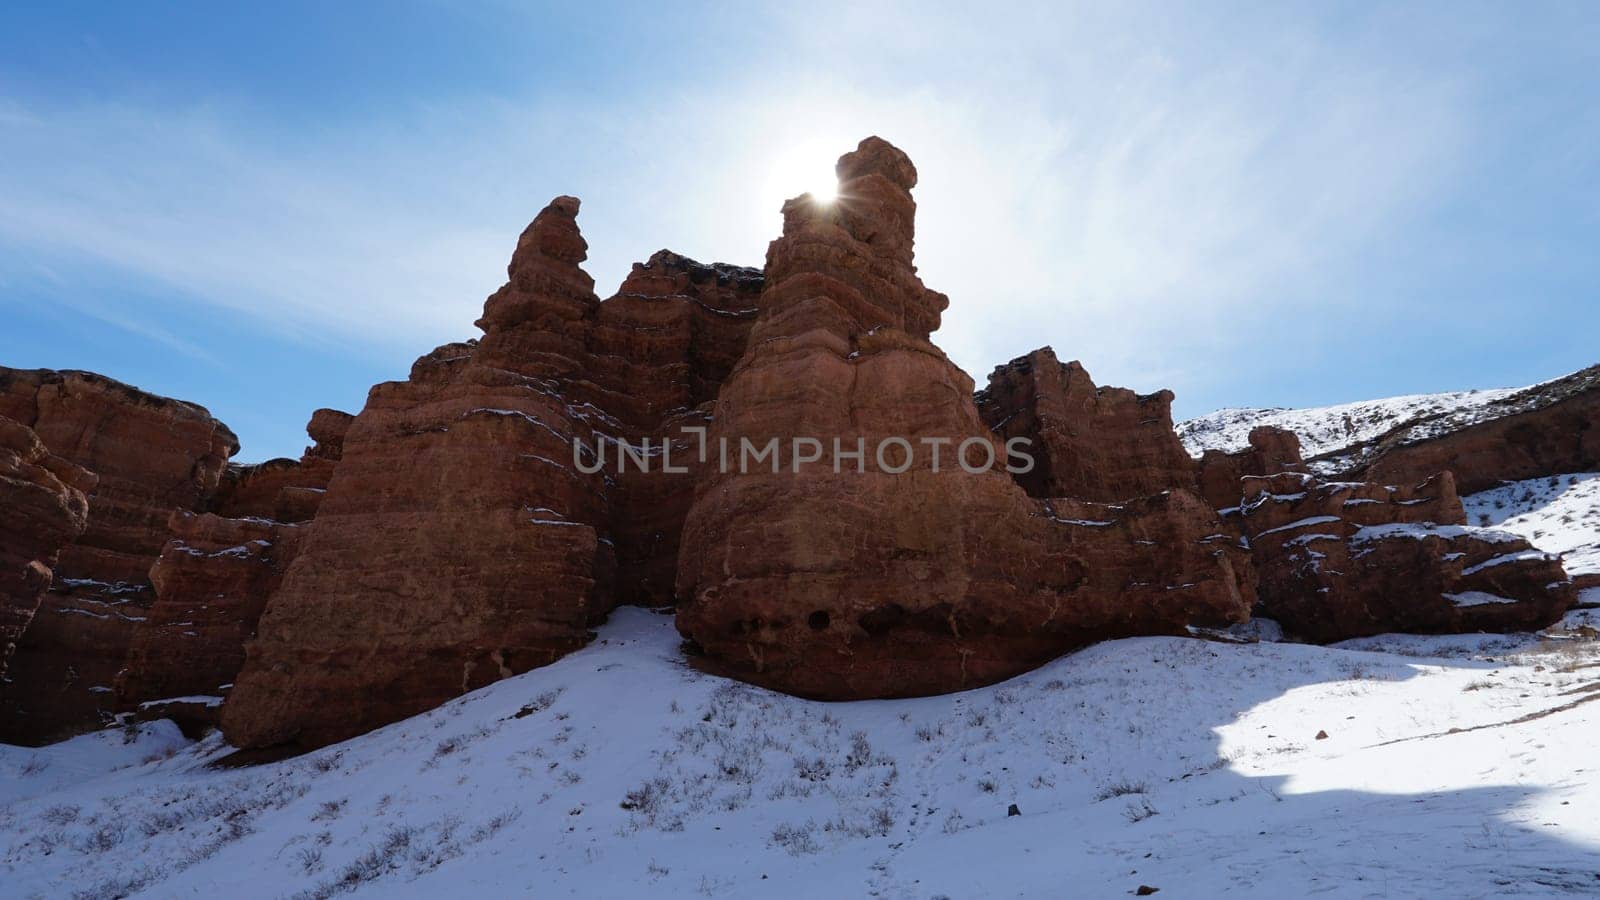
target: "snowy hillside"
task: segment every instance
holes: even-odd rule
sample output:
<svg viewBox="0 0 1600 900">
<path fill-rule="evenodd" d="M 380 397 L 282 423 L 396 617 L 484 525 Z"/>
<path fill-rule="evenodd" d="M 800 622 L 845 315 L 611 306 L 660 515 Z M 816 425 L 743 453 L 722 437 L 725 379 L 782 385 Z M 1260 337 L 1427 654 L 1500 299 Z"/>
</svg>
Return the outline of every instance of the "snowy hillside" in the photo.
<svg viewBox="0 0 1600 900">
<path fill-rule="evenodd" d="M 1248 433 L 1257 426 L 1270 425 L 1293 431 L 1300 437 L 1303 455 L 1308 458 L 1378 437 L 1403 423 L 1427 417 L 1444 416 L 1460 418 L 1463 423 L 1472 420 L 1474 412 L 1490 402 L 1512 396 L 1522 389 L 1504 389 L 1409 395 L 1330 406 L 1299 409 L 1277 408 L 1227 408 L 1177 424 L 1178 434 L 1191 454 L 1197 457 L 1210 448 L 1233 452 L 1248 447 Z"/>
<path fill-rule="evenodd" d="M 1493 527 L 1518 534 L 1542 550 L 1561 554 L 1566 571 L 1578 581 L 1600 579 L 1600 473 L 1555 476 L 1516 482 L 1463 498 L 1470 524 Z"/>
<path fill-rule="evenodd" d="M 1313 472 L 1328 476 L 1352 470 L 1370 462 L 1380 448 L 1408 445 L 1486 421 L 1539 409 L 1600 386 L 1600 364 L 1559 378 L 1526 387 L 1404 396 L 1324 407 L 1301 409 L 1267 408 L 1229 408 L 1177 424 L 1177 430 L 1188 451 L 1198 458 L 1206 449 L 1237 450 L 1248 446 L 1248 433 L 1257 426 L 1272 425 L 1293 431 L 1300 437 L 1303 454 Z"/>
<path fill-rule="evenodd" d="M 166 723 L 95 734 L 37 751 L 0 746 L 0 883 L 12 897 L 149 895 L 162 897 L 477 896 L 858 897 L 1123 896 L 1146 884 L 1169 896 L 1384 896 L 1570 895 L 1600 889 L 1600 769 L 1592 760 L 1600 708 L 1600 644 L 1569 632 L 1544 637 L 1374 638 L 1341 648 L 1149 638 L 1099 644 L 997 687 L 929 699 L 827 704 L 794 699 L 696 672 L 684 665 L 670 617 L 623 608 L 591 647 L 550 666 L 482 689 L 435 711 L 302 758 L 240 770 L 206 767 L 228 751 L 216 738 L 189 745 Z"/>
</svg>

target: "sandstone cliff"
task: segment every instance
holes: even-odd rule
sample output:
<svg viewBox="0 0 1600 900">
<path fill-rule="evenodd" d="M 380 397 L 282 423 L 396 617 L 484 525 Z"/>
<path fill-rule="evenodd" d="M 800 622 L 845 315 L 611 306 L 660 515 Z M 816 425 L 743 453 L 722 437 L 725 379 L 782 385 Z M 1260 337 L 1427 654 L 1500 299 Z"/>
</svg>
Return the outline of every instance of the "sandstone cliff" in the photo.
<svg viewBox="0 0 1600 900">
<path fill-rule="evenodd" d="M 522 234 L 508 268 L 509 282 L 485 302 L 481 340 L 445 345 L 418 360 L 408 381 L 378 385 L 344 434 L 338 466 L 266 613 L 222 718 L 228 737 L 240 746 L 319 746 L 419 712 L 463 692 L 553 660 L 582 645 L 616 602 L 670 603 L 679 532 L 692 490 L 692 474 L 616 472 L 616 439 L 633 442 L 676 433 L 675 422 L 704 422 L 696 408 L 708 402 L 743 349 L 762 279 L 759 271 L 696 262 L 664 251 L 636 267 L 617 295 L 601 303 L 581 267 L 587 248 L 576 223 L 578 200 L 562 196 L 550 204 Z M 607 457 L 612 466 L 585 473 Z"/>
<path fill-rule="evenodd" d="M 118 708 L 114 685 L 136 631 L 146 622 L 154 596 L 147 576 L 167 541 L 167 522 L 174 512 L 197 509 L 208 500 L 238 442 L 233 433 L 200 406 L 147 393 L 92 372 L 0 369 L 0 414 L 32 428 L 49 452 L 93 473 L 86 528 L 76 542 L 61 550 L 51 586 L 16 645 L 0 695 L 0 740 L 37 744 L 102 725 Z"/>
<path fill-rule="evenodd" d="M 1528 388 L 1484 405 L 1471 422 L 1457 424 L 1446 418 L 1427 418 L 1399 426 L 1376 439 L 1317 459 L 1312 462 L 1371 480 L 1402 481 L 1415 479 L 1419 473 L 1452 470 L 1463 493 L 1485 490 L 1506 481 L 1600 469 L 1600 366 L 1594 366 L 1557 380 Z"/>
</svg>

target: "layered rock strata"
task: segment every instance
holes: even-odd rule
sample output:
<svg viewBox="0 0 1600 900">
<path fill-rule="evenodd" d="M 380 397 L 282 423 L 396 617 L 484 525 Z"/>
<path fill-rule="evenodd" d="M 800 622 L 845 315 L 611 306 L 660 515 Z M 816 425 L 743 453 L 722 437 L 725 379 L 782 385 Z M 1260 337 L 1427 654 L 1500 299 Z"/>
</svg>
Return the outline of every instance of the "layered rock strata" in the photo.
<svg viewBox="0 0 1600 900">
<path fill-rule="evenodd" d="M 191 726 L 215 724 L 215 713 L 234 682 L 245 660 L 245 643 L 255 635 L 258 620 L 298 548 L 301 526 L 262 519 L 231 519 L 212 514 L 174 513 L 170 529 L 172 536 L 150 573 L 154 596 L 145 620 L 133 635 L 121 669 L 113 685 L 121 709 L 137 712 L 157 707 L 162 715 L 176 716 Z"/>
<path fill-rule="evenodd" d="M 714 408 L 711 444 L 759 448 L 776 439 L 776 461 L 709 471 L 701 478 L 685 529 L 678 571 L 678 627 L 713 669 L 792 693 L 834 699 L 920 694 L 956 690 L 1008 677 L 1088 640 L 1117 635 L 1180 632 L 1191 623 L 1222 623 L 1245 618 L 1250 602 L 1246 561 L 1203 500 L 1181 489 L 1118 507 L 1030 498 L 1000 466 L 977 463 L 1008 456 L 972 401 L 972 381 L 927 340 L 948 300 L 921 284 L 912 261 L 915 169 L 900 150 L 872 137 L 838 162 L 839 200 L 827 205 L 804 195 L 784 205 L 784 234 L 769 248 L 759 316 L 747 351 L 724 385 Z M 804 439 L 826 442 L 824 461 L 800 465 L 814 450 Z M 976 472 L 956 464 L 964 449 Z M 866 447 L 861 464 L 844 454 Z M 935 445 L 944 451 L 941 467 L 932 460 Z"/>
<path fill-rule="evenodd" d="M 1447 471 L 1413 487 L 1349 482 L 1324 483 L 1302 472 L 1246 478 L 1239 518 L 1252 547 L 1258 578 L 1259 613 L 1279 621 L 1290 634 L 1309 641 L 1327 642 L 1387 632 L 1441 633 L 1538 629 L 1555 621 L 1575 602 L 1576 591 L 1556 556 L 1538 551 L 1521 538 L 1505 532 L 1467 527 L 1453 477 Z"/>
<path fill-rule="evenodd" d="M 153 395 L 100 375 L 75 371 L 0 369 L 0 414 L 32 429 L 49 452 L 93 474 L 86 527 L 77 541 L 61 550 L 49 591 L 16 644 L 0 694 L 0 741 L 37 744 L 75 734 L 109 721 L 119 707 L 114 685 L 135 634 L 146 620 L 154 595 L 148 575 L 167 540 L 167 522 L 175 512 L 196 510 L 207 503 L 238 443 L 232 432 L 200 406 Z"/>
<path fill-rule="evenodd" d="M 1043 349 L 996 368 L 983 392 L 929 340 L 949 300 L 922 284 L 913 261 L 916 169 L 899 149 L 873 137 L 840 159 L 838 201 L 790 200 L 763 270 L 697 262 L 663 250 L 637 266 L 611 299 L 595 296 L 573 197 L 556 198 L 520 235 L 504 285 L 484 302 L 481 339 L 443 345 L 417 360 L 407 380 L 376 385 L 358 416 L 319 409 L 307 429 L 314 442 L 300 459 L 228 466 L 238 442 L 205 410 L 86 373 L 0 369 L 1 633 L 19 647 L 0 693 L 0 739 L 36 742 L 75 733 L 120 713 L 176 716 L 195 728 L 219 722 L 241 748 L 315 748 L 403 718 L 581 647 L 614 604 L 677 605 L 678 626 L 702 667 L 789 692 L 828 700 L 940 693 L 1005 679 L 1091 640 L 1241 622 L 1255 603 L 1299 636 L 1324 641 L 1389 630 L 1438 631 L 1538 627 L 1569 606 L 1574 591 L 1557 561 L 1509 535 L 1466 527 L 1449 474 L 1424 483 L 1408 474 L 1438 464 L 1478 480 L 1556 466 L 1593 469 L 1591 383 L 1578 376 L 1541 387 L 1453 437 L 1438 423 L 1412 423 L 1348 458 L 1352 471 L 1394 473 L 1401 486 L 1319 482 L 1306 474 L 1293 433 L 1257 428 L 1246 451 L 1188 459 L 1171 425 L 1171 396 L 1097 387 L 1082 366 Z"/>
</svg>

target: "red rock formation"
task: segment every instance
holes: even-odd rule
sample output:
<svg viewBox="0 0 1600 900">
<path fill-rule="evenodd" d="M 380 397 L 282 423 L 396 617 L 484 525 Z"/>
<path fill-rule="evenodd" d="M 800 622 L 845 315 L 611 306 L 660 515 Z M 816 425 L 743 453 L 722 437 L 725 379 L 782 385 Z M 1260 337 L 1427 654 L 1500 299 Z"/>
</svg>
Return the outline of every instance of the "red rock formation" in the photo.
<svg viewBox="0 0 1600 900">
<path fill-rule="evenodd" d="M 50 454 L 31 429 L 8 418 L 0 417 L 0 546 L 0 678 L 5 675 L 7 664 L 16 642 L 32 618 L 53 577 L 52 569 L 62 548 L 77 538 L 86 529 L 88 508 L 85 492 L 93 490 L 95 478 L 85 470 Z"/>
<path fill-rule="evenodd" d="M 1322 483 L 1308 475 L 1292 473 L 1246 480 L 1241 519 L 1255 558 L 1260 613 L 1279 621 L 1289 633 L 1308 640 L 1326 642 L 1386 632 L 1438 633 L 1537 629 L 1558 620 L 1577 596 L 1557 557 L 1534 550 L 1526 541 L 1508 533 L 1464 527 L 1465 518 L 1452 477 L 1447 471 L 1413 488 L 1360 483 Z"/>
<path fill-rule="evenodd" d="M 300 530 L 295 524 L 313 518 L 342 451 L 342 443 L 353 416 L 324 408 L 314 413 L 306 429 L 314 442 L 299 461 L 276 460 L 254 465 L 230 465 L 209 505 L 217 514 L 174 513 L 168 524 L 170 538 L 149 574 L 156 598 L 135 632 L 114 686 L 119 708 L 142 715 L 176 718 L 190 731 L 215 724 L 220 704 L 244 663 L 246 641 L 254 637 L 261 613 L 298 549 Z"/>
<path fill-rule="evenodd" d="M 1207 450 L 1198 464 L 1197 479 L 1201 495 L 1217 509 L 1230 509 L 1238 507 L 1241 501 L 1241 479 L 1250 476 L 1270 476 L 1285 472 L 1305 472 L 1298 438 L 1293 432 L 1273 426 L 1258 426 L 1249 433 L 1249 448 L 1231 453 L 1219 450 Z"/>
<path fill-rule="evenodd" d="M 0 700 L 0 743 L 39 745 L 71 737 L 110 723 L 118 709 L 114 684 L 137 628 L 145 620 L 152 597 L 148 586 L 63 579 L 59 575 L 54 589 L 43 597 L 38 610 L 19 641 Z"/>
<path fill-rule="evenodd" d="M 636 268 L 616 297 L 600 303 L 580 266 L 587 249 L 575 222 L 578 200 L 557 198 L 522 234 L 508 270 L 509 282 L 485 302 L 482 340 L 445 345 L 418 360 L 407 382 L 378 385 L 344 436 L 341 459 L 297 555 L 265 614 L 222 719 L 230 740 L 241 746 L 319 746 L 419 712 L 466 691 L 553 660 L 588 641 L 591 629 L 618 600 L 668 603 L 680 524 L 692 494 L 692 476 L 616 474 L 614 466 L 587 475 L 575 466 L 573 441 L 582 441 L 589 466 L 604 439 L 656 438 L 677 421 L 703 422 L 694 409 L 709 399 L 744 346 L 761 280 L 759 272 L 722 265 L 706 266 L 664 251 Z"/>
<path fill-rule="evenodd" d="M 335 466 L 342 455 L 343 438 L 354 418 L 350 414 L 330 409 L 318 409 L 306 429 L 314 442 L 298 461 L 280 458 L 256 464 L 229 464 L 210 503 L 211 510 L 222 516 L 232 518 L 256 518 L 289 523 L 309 521 L 315 515 Z"/>
<path fill-rule="evenodd" d="M 188 724 L 214 724 L 211 716 L 234 681 L 245 659 L 245 642 L 255 634 L 258 619 L 297 548 L 301 526 L 256 519 L 230 519 L 211 514 L 175 513 L 171 523 L 172 537 L 149 575 L 156 595 L 143 624 L 136 630 L 114 687 L 120 705 L 127 710 L 172 698 L 201 698 L 180 710 Z"/>
<path fill-rule="evenodd" d="M 1018 482 L 1034 497 L 1076 497 L 1105 503 L 1177 488 L 1195 489 L 1194 465 L 1174 430 L 1170 409 L 1173 395 L 1169 390 L 1142 396 L 1124 388 L 1097 388 L 1079 361 L 1061 364 L 1048 346 L 995 368 L 976 402 L 985 422 L 1001 439 L 1027 438 L 1036 464 L 1031 471 L 1017 475 Z"/>
<path fill-rule="evenodd" d="M 50 451 L 98 475 L 87 533 L 62 557 L 62 573 L 112 582 L 142 583 L 166 539 L 166 522 L 173 510 L 194 510 L 214 491 L 229 456 L 238 450 L 237 437 L 200 406 L 147 393 L 105 377 L 88 372 L 0 369 L 0 397 L 5 397 L 0 413 L 31 427 Z"/>
<path fill-rule="evenodd" d="M 789 692 L 827 698 L 891 696 L 956 690 L 1014 675 L 1082 642 L 1111 635 L 1181 631 L 1191 621 L 1215 623 L 1244 618 L 1250 598 L 1235 566 L 1245 564 L 1212 511 L 1190 492 L 1176 491 L 1117 509 L 1032 500 L 998 467 L 971 473 L 954 463 L 961 444 L 980 462 L 996 443 L 973 402 L 971 381 L 927 340 L 948 300 L 921 285 L 912 262 L 915 169 L 901 151 L 871 137 L 839 162 L 840 200 L 823 205 L 804 195 L 784 205 L 784 235 L 770 246 L 760 313 L 747 351 L 725 383 L 715 406 L 711 445 L 780 442 L 780 465 L 705 472 L 685 527 L 678 574 L 678 626 L 717 670 Z M 795 438 L 828 441 L 823 461 L 796 468 Z M 891 437 L 906 441 L 914 459 L 899 473 L 904 451 L 891 448 L 881 461 L 873 451 Z M 844 451 L 868 447 L 863 465 L 833 455 L 835 437 Z M 937 472 L 926 440 L 949 442 Z"/>
<path fill-rule="evenodd" d="M 790 200 L 764 271 L 700 263 L 663 251 L 636 267 L 613 298 L 596 298 L 572 197 L 556 198 L 520 236 L 504 286 L 485 301 L 481 339 L 444 345 L 418 359 L 406 381 L 376 385 L 358 417 L 319 409 L 304 457 L 225 469 L 233 436 L 203 410 L 82 373 L 0 371 L 0 413 L 34 428 L 54 452 L 99 472 L 83 540 L 62 556 L 60 583 L 24 633 L 13 686 L 0 699 L 0 739 L 40 740 L 78 731 L 110 711 L 183 695 L 191 722 L 210 722 L 214 697 L 233 682 L 221 719 L 239 747 L 318 747 L 425 710 L 465 691 L 548 662 L 582 645 L 615 602 L 680 603 L 678 625 L 710 668 L 794 693 L 832 699 L 950 692 L 1011 676 L 1090 640 L 1241 621 L 1255 600 L 1256 572 L 1216 505 L 1240 506 L 1233 519 L 1256 542 L 1263 605 L 1296 632 L 1323 640 L 1380 630 L 1515 627 L 1547 620 L 1572 600 L 1560 566 L 1512 537 L 1466 529 L 1448 476 L 1414 490 L 1317 483 L 1302 475 L 1293 434 L 1260 429 L 1244 454 L 1208 456 L 1196 470 L 1172 432 L 1169 395 L 1096 388 L 1078 363 L 1062 365 L 1047 348 L 997 369 L 975 404 L 970 380 L 929 341 L 948 299 L 922 285 L 913 263 L 914 168 L 902 152 L 873 137 L 839 160 L 839 201 Z M 36 593 L 56 532 L 0 521 L 0 562 L 23 561 L 9 596 Z M 26 444 L 11 467 L 37 485 L 89 485 L 88 476 Z M 1028 439 L 1036 469 L 1007 474 L 1007 440 Z M 618 472 L 615 441 L 647 441 L 635 464 Z M 46 490 L 33 517 L 62 524 L 50 503 L 72 504 Z M 1563 459 L 1544 430 L 1528 457 Z M 1545 417 L 1578 394 L 1518 408 Z M 709 459 L 679 426 L 707 428 Z M 774 456 L 752 464 L 746 453 L 774 441 Z M 726 439 L 732 466 L 716 461 Z"/>
<path fill-rule="evenodd" d="M 279 520 L 278 499 L 281 492 L 300 479 L 300 461 L 287 458 L 275 458 L 257 463 L 230 463 L 220 479 L 219 486 L 210 504 L 214 512 L 232 518 L 257 518 L 267 520 Z"/>
<path fill-rule="evenodd" d="M 1462 412 L 1429 414 L 1402 424 L 1372 440 L 1312 458 L 1321 471 L 1341 471 L 1340 477 L 1406 483 L 1439 471 L 1452 470 L 1463 493 L 1476 493 L 1505 481 L 1600 470 L 1600 366 L 1595 366 Z"/>
<path fill-rule="evenodd" d="M 0 697 L 0 741 L 38 743 L 81 732 L 105 721 L 115 709 L 114 683 L 134 634 L 145 620 L 153 597 L 147 576 L 167 539 L 167 520 L 175 511 L 196 509 L 207 501 L 238 442 L 231 432 L 200 406 L 152 395 L 92 372 L 0 369 L 0 413 L 31 427 L 50 452 L 94 473 L 87 525 L 81 539 L 61 552 L 52 587 L 17 644 Z"/>
<path fill-rule="evenodd" d="M 580 474 L 573 466 L 572 440 L 591 434 L 550 380 L 582 370 L 582 324 L 598 303 L 579 265 L 586 251 L 576 225 L 577 200 L 559 197 L 523 233 L 509 269 L 510 282 L 485 303 L 483 343 L 444 346 L 417 361 L 409 381 L 376 385 L 345 436 L 341 459 L 298 553 L 265 614 L 223 715 L 225 732 L 237 746 L 320 745 L 420 712 L 463 692 L 547 662 L 582 645 L 614 601 L 604 580 L 610 550 L 603 542 L 606 485 L 600 477 Z"/>
</svg>

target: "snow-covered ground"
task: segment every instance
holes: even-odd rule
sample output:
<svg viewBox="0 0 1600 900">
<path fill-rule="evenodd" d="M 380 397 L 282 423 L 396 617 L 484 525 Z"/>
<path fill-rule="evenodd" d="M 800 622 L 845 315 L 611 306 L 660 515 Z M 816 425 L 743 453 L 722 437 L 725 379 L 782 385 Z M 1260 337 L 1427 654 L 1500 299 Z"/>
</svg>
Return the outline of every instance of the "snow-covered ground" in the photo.
<svg viewBox="0 0 1600 900">
<path fill-rule="evenodd" d="M 685 665 L 669 616 L 619 609 L 594 645 L 551 666 L 489 686 L 430 713 L 297 759 L 239 770 L 207 767 L 229 750 L 214 737 L 192 745 L 166 723 L 99 733 L 40 750 L 0 747 L 0 893 L 8 897 L 109 896 L 208 897 L 369 896 L 1000 897 L 1125 896 L 1147 884 L 1167 896 L 1573 896 L 1600 891 L 1600 703 L 1600 645 L 1584 630 L 1541 636 L 1379 637 L 1339 647 L 1149 638 L 1100 643 L 1002 685 L 937 698 L 829 704 L 795 699 L 700 673 Z"/>
<path fill-rule="evenodd" d="M 1562 555 L 1564 568 L 1574 577 L 1600 575 L 1600 472 L 1554 476 L 1508 483 L 1499 487 L 1462 498 L 1470 524 L 1488 526 L 1518 534 L 1540 549 Z"/>
<path fill-rule="evenodd" d="M 1188 451 L 1197 457 L 1210 448 L 1233 452 L 1248 447 L 1248 433 L 1257 426 L 1271 425 L 1293 431 L 1300 437 L 1303 455 L 1308 458 L 1378 437 L 1401 424 L 1429 416 L 1444 416 L 1449 427 L 1460 427 L 1476 420 L 1474 412 L 1487 404 L 1513 396 L 1526 388 L 1501 389 L 1409 395 L 1316 408 L 1227 408 L 1179 423 L 1176 428 Z"/>
<path fill-rule="evenodd" d="M 881 897 L 885 898 L 1122 896 L 1149 885 L 1167 896 L 1451 897 L 1600 895 L 1600 650 L 1600 609 L 1580 609 L 1543 635 L 1382 636 L 1326 647 L 1280 643 L 1270 621 L 1234 630 L 1259 644 L 1151 637 L 1098 644 L 1001 685 L 940 698 L 829 704 L 795 699 L 701 673 L 686 665 L 670 617 L 628 607 L 617 612 L 594 644 L 554 665 L 487 687 L 432 712 L 295 760 L 240 769 L 213 766 L 231 751 L 215 736 L 191 743 L 167 722 L 100 732 L 40 750 L 0 746 L 0 897 L 430 897 L 441 896 Z M 1600 472 L 1521 481 L 1463 498 L 1471 524 L 1517 533 L 1563 558 L 1572 575 L 1600 573 Z M 1600 607 L 1600 586 L 1582 597 Z"/>
</svg>

